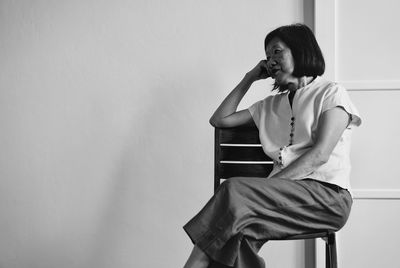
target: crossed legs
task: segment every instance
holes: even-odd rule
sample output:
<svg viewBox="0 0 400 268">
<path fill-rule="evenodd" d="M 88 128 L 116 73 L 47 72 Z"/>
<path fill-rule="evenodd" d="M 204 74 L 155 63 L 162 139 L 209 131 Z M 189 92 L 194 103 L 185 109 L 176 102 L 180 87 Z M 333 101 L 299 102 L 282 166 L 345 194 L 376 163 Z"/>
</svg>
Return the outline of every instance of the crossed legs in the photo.
<svg viewBox="0 0 400 268">
<path fill-rule="evenodd" d="M 217 268 L 228 267 L 243 268 L 264 267 L 264 262 L 257 254 L 261 245 L 269 239 L 280 238 L 296 234 L 307 233 L 324 230 L 338 230 L 344 225 L 349 214 L 352 201 L 350 195 L 347 191 L 324 185 L 319 182 L 309 180 L 295 181 L 279 179 L 247 178 L 232 178 L 224 182 L 206 205 L 184 228 L 196 246 L 194 248 L 184 268 Z"/>
</svg>

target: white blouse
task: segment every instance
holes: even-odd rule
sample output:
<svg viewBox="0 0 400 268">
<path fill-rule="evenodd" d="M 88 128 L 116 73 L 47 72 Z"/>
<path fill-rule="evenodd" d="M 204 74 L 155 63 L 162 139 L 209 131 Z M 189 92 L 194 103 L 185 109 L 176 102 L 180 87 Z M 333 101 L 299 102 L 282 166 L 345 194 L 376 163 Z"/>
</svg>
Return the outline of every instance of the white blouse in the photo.
<svg viewBox="0 0 400 268">
<path fill-rule="evenodd" d="M 285 92 L 270 96 L 250 106 L 249 110 L 258 129 L 261 143 L 264 151 L 274 162 L 274 167 L 269 177 L 275 174 L 287 166 L 311 148 L 315 142 L 319 118 L 326 111 L 335 107 L 342 107 L 350 116 L 350 122 L 332 153 L 328 161 L 309 174 L 304 177 L 334 184 L 346 189 L 350 190 L 350 172 L 351 168 L 350 161 L 351 127 L 361 125 L 361 119 L 357 110 L 351 101 L 345 88 L 337 84 L 326 80 L 320 77 L 316 77 L 312 82 L 304 87 L 297 90 L 291 108 L 288 97 L 289 92 Z"/>
</svg>

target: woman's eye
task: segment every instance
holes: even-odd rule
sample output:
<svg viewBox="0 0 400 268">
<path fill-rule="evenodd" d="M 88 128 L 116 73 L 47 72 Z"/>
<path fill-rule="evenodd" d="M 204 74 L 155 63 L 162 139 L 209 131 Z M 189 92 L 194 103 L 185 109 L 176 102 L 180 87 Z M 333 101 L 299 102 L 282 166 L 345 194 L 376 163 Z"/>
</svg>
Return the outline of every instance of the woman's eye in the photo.
<svg viewBox="0 0 400 268">
<path fill-rule="evenodd" d="M 282 51 L 278 49 L 277 49 L 273 51 L 275 52 L 273 53 L 277 54 Z"/>
</svg>

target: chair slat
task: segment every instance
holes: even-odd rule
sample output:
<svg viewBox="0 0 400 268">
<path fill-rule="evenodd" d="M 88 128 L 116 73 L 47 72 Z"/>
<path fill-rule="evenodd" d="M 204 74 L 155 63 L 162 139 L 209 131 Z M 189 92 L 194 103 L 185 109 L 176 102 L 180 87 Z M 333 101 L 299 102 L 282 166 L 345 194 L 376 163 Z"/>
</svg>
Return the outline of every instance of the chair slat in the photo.
<svg viewBox="0 0 400 268">
<path fill-rule="evenodd" d="M 224 143 L 245 144 L 260 144 L 259 135 L 258 129 L 255 127 L 239 127 L 237 128 L 223 128 L 219 129 L 219 139 L 220 143 Z"/>
<path fill-rule="evenodd" d="M 243 161 L 271 161 L 271 160 L 264 152 L 262 148 L 263 147 L 239 147 L 221 146 L 220 150 L 220 160 Z"/>
<path fill-rule="evenodd" d="M 272 167 L 274 167 L 270 164 L 230 164 L 220 163 L 220 168 L 219 177 L 223 179 L 227 179 L 231 177 L 241 176 L 242 177 L 267 177 L 270 172 L 272 171 Z"/>
</svg>

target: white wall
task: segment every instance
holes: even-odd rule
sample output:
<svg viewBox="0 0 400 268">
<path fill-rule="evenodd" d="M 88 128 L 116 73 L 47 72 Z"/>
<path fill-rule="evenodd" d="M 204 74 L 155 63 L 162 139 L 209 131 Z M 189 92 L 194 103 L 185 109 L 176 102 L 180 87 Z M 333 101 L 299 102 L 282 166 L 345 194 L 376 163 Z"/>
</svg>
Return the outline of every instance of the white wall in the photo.
<svg viewBox="0 0 400 268">
<path fill-rule="evenodd" d="M 263 39 L 265 34 L 276 26 L 303 20 L 303 1 L 294 0 L 274 1 L 158 1 L 154 0 L 132 1 L 96 1 L 92 0 L 54 1 L 45 0 L 29 1 L 2 0 L 0 4 L 0 228 L 0 267 L 12 268 L 139 267 L 181 267 L 192 246 L 181 227 L 204 203 L 212 193 L 213 130 L 208 124 L 208 118 L 222 99 L 247 71 L 263 57 Z M 269 82 L 258 83 L 244 102 L 244 107 L 269 93 Z M 298 245 L 287 250 L 302 259 Z M 298 259 L 287 258 L 280 267 L 288 266 Z M 274 265 L 274 257 L 266 263 Z"/>
</svg>

